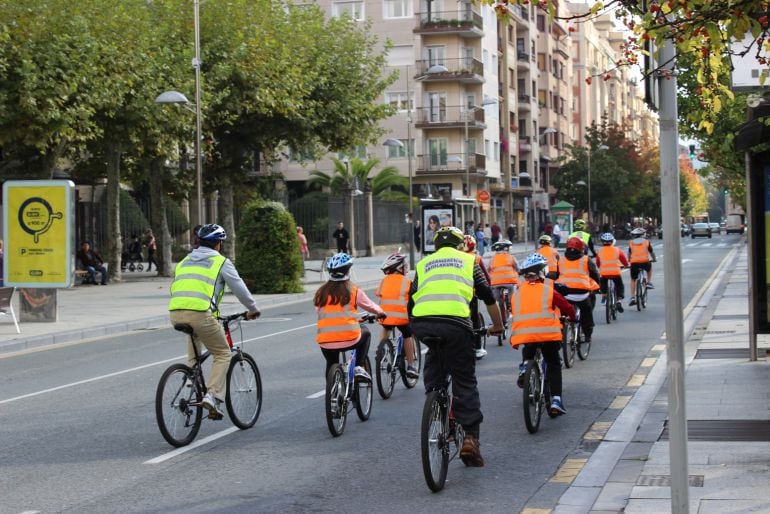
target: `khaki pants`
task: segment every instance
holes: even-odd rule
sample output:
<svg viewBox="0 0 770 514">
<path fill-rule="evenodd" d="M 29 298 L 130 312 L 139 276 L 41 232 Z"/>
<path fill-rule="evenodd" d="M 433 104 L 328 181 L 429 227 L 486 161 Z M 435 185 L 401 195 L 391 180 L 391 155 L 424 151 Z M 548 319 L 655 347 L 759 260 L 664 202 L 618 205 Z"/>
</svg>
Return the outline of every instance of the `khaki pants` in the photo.
<svg viewBox="0 0 770 514">
<path fill-rule="evenodd" d="M 207 381 L 208 391 L 219 400 L 224 401 L 226 392 L 226 376 L 231 357 L 231 350 L 225 337 L 223 328 L 210 311 L 203 312 L 186 310 L 175 310 L 170 312 L 170 317 L 172 324 L 184 323 L 192 326 L 198 345 L 199 353 L 201 342 L 212 355 L 213 359 L 211 374 Z M 188 347 L 188 360 L 190 367 L 195 364 L 195 354 L 190 340 Z"/>
</svg>

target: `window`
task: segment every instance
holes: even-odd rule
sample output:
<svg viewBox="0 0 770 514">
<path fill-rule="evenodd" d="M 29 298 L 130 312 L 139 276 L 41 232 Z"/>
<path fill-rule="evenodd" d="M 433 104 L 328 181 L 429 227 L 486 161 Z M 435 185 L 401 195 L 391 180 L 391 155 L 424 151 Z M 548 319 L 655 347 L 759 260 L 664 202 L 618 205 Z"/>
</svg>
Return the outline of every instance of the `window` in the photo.
<svg viewBox="0 0 770 514">
<path fill-rule="evenodd" d="M 428 139 L 429 168 L 442 167 L 446 167 L 447 163 L 447 148 L 448 144 L 446 138 L 442 138 L 438 139 Z"/>
<path fill-rule="evenodd" d="M 545 55 L 541 53 L 537 55 L 537 66 L 539 71 L 545 71 Z"/>
<path fill-rule="evenodd" d="M 444 65 L 445 61 L 445 46 L 429 46 L 426 48 L 427 54 L 428 66 L 438 65 L 436 64 Z"/>
<path fill-rule="evenodd" d="M 446 98 L 446 93 L 442 92 L 428 92 L 428 122 L 442 122 L 446 120 L 446 109 L 447 105 Z"/>
<path fill-rule="evenodd" d="M 545 30 L 545 16 L 543 15 L 538 15 L 537 18 L 537 29 L 542 32 L 546 31 Z"/>
<path fill-rule="evenodd" d="M 500 159 L 500 146 L 498 142 L 493 142 L 493 157 L 495 161 L 499 161 Z"/>
<path fill-rule="evenodd" d="M 350 148 L 347 152 L 339 152 L 337 157 L 339 160 L 343 160 L 347 157 L 348 158 L 358 158 L 364 160 L 368 159 L 367 150 L 366 145 L 361 145 L 354 147 Z"/>
<path fill-rule="evenodd" d="M 388 159 L 408 158 L 407 149 L 407 139 L 399 139 L 404 146 L 403 147 L 393 146 L 388 146 Z M 410 140 L 409 149 L 412 155 L 414 155 L 414 139 Z"/>
<path fill-rule="evenodd" d="M 395 92 L 389 92 L 385 94 L 385 102 L 397 110 L 403 112 L 409 110 L 414 110 L 414 92 L 410 92 L 410 98 L 407 98 L 407 92 L 393 91 Z"/>
<path fill-rule="evenodd" d="M 527 135 L 527 127 L 526 120 L 522 119 L 519 119 L 519 124 L 518 122 L 519 130 L 519 137 L 526 137 Z"/>
<path fill-rule="evenodd" d="M 364 1 L 341 1 L 332 3 L 332 15 L 339 17 L 348 14 L 352 19 L 361 21 L 364 20 Z"/>
<path fill-rule="evenodd" d="M 475 138 L 471 137 L 470 136 L 467 142 L 467 152 L 469 156 L 476 154 L 476 142 Z"/>
<path fill-rule="evenodd" d="M 476 106 L 476 98 L 475 94 L 471 93 L 467 93 L 465 96 L 465 107 L 464 107 L 466 111 L 470 111 L 472 109 Z M 474 119 L 473 115 L 475 114 L 472 112 L 468 112 L 467 114 L 469 122 Z"/>
<path fill-rule="evenodd" d="M 401 18 L 405 18 L 413 16 L 412 0 L 384 0 L 384 13 L 383 17 L 386 19 Z"/>
<path fill-rule="evenodd" d="M 312 152 L 306 149 L 289 148 L 289 160 L 295 162 L 299 162 L 314 161 L 315 158 Z"/>
</svg>

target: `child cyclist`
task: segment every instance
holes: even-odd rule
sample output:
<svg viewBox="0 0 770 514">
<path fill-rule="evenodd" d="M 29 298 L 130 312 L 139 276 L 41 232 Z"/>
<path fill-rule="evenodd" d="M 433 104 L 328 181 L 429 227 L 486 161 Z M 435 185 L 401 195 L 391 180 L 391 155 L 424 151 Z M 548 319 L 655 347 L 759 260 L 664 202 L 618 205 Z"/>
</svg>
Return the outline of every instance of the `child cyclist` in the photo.
<svg viewBox="0 0 770 514">
<path fill-rule="evenodd" d="M 490 282 L 496 301 L 499 301 L 503 289 L 507 290 L 509 301 L 505 308 L 510 310 L 510 301 L 519 277 L 518 275 L 519 267 L 515 257 L 509 252 L 513 242 L 504 239 L 494 243 L 491 248 L 495 253 L 490 260 L 489 273 L 491 280 Z M 507 323 L 506 318 L 502 322 Z"/>
<path fill-rule="evenodd" d="M 560 356 L 562 333 L 560 314 L 567 316 L 570 320 L 575 320 L 575 311 L 571 304 L 556 290 L 554 282 L 546 277 L 549 271 L 546 258 L 538 253 L 532 253 L 526 257 L 519 269 L 523 279 L 512 297 L 512 321 L 510 343 L 514 348 L 523 345 L 522 354 L 523 361 L 533 359 L 539 345 L 548 367 L 547 377 L 552 395 L 552 402 L 549 408 L 552 415 L 561 415 L 566 413 L 562 400 L 562 382 Z M 523 388 L 525 365 L 522 361 L 519 370 L 518 386 Z"/>
<path fill-rule="evenodd" d="M 623 312 L 622 301 L 624 297 L 624 286 L 621 274 L 622 268 L 629 266 L 628 260 L 625 253 L 620 249 L 614 246 L 615 239 L 612 233 L 606 232 L 601 235 L 600 238 L 602 245 L 597 252 L 596 264 L 599 269 L 601 279 L 600 284 L 602 295 L 602 304 L 606 304 L 607 288 L 608 280 L 613 280 L 615 284 L 616 294 L 616 304 L 618 312 Z"/>
<path fill-rule="evenodd" d="M 477 241 L 475 237 L 470 235 L 465 235 L 463 245 L 461 250 L 469 254 L 474 255 L 475 261 L 485 276 L 489 283 L 490 277 L 480 254 L 476 253 Z M 482 328 L 478 308 L 478 298 L 474 295 L 469 305 L 471 314 L 471 320 L 474 329 Z M 482 337 L 479 333 L 475 338 L 474 346 L 476 359 L 479 360 L 485 356 L 487 352 L 482 346 Z"/>
<path fill-rule="evenodd" d="M 318 315 L 317 332 L 317 341 L 326 360 L 326 375 L 332 365 L 339 362 L 339 352 L 356 349 L 355 375 L 359 380 L 371 381 L 371 377 L 364 367 L 370 341 L 370 332 L 366 327 L 359 324 L 359 307 L 384 319 L 386 314 L 378 305 L 371 301 L 363 291 L 349 281 L 349 273 L 354 261 L 347 253 L 338 253 L 329 259 L 327 266 L 330 279 L 315 292 L 314 303 Z"/>
<path fill-rule="evenodd" d="M 387 316 L 381 323 L 384 331 L 383 338 L 389 338 L 391 330 L 398 328 L 404 339 L 404 352 L 406 363 L 406 373 L 409 378 L 419 378 L 418 362 L 415 354 L 413 340 L 409 324 L 407 309 L 411 280 L 406 276 L 409 271 L 409 267 L 404 254 L 393 253 L 382 264 L 381 269 L 386 275 L 376 290 L 376 294 Z"/>
</svg>

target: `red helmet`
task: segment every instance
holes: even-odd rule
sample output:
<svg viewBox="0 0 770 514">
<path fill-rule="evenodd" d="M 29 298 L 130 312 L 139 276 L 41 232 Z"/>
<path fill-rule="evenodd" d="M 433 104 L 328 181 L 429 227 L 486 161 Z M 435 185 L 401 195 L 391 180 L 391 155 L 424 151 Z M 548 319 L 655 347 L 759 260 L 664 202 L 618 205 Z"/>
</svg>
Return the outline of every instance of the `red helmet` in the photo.
<svg viewBox="0 0 770 514">
<path fill-rule="evenodd" d="M 467 253 L 474 253 L 476 246 L 476 240 L 474 236 L 470 235 L 464 235 L 464 243 L 462 249 L 464 251 Z"/>
<path fill-rule="evenodd" d="M 568 239 L 566 245 L 566 249 L 572 249 L 576 250 L 580 252 L 584 251 L 584 244 L 583 240 L 577 237 L 572 237 Z"/>
</svg>

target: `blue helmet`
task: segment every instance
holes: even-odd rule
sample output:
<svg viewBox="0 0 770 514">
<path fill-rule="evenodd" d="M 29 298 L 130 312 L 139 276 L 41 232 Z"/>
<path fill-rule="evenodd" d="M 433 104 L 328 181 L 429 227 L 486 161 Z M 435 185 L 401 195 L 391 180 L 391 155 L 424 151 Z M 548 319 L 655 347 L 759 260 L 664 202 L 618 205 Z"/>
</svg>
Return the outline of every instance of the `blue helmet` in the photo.
<svg viewBox="0 0 770 514">
<path fill-rule="evenodd" d="M 225 240 L 227 236 L 224 228 L 219 225 L 215 224 L 206 224 L 199 229 L 197 234 L 200 240 L 213 242 Z"/>
<path fill-rule="evenodd" d="M 349 279 L 349 271 L 353 264 L 353 258 L 346 253 L 339 253 L 332 256 L 327 262 L 327 269 L 329 272 L 331 281 L 343 281 Z"/>
<path fill-rule="evenodd" d="M 548 261 L 541 253 L 530 253 L 524 260 L 520 267 L 520 273 L 528 279 L 544 279 L 548 272 Z"/>
<path fill-rule="evenodd" d="M 608 232 L 604 232 L 606 233 L 601 234 L 600 239 L 603 243 L 610 243 L 614 241 L 615 239 L 613 234 Z"/>
</svg>

